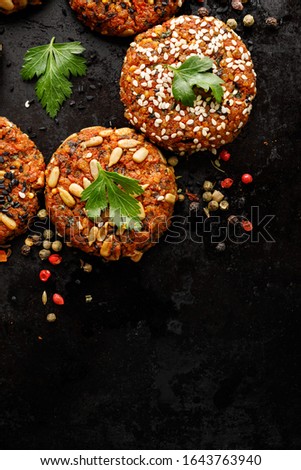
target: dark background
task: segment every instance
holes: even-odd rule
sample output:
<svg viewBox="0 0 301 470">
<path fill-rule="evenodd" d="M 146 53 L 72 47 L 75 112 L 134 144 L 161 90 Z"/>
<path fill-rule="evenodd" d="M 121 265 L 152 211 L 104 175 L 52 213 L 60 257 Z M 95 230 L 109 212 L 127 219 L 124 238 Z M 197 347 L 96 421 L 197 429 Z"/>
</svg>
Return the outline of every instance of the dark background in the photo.
<svg viewBox="0 0 301 470">
<path fill-rule="evenodd" d="M 276 243 L 265 242 L 237 244 L 227 240 L 225 252 L 218 252 L 207 236 L 203 244 L 187 240 L 180 244 L 170 244 L 163 240 L 137 264 L 126 261 L 108 264 L 92 259 L 93 272 L 88 274 L 80 269 L 81 254 L 64 248 L 62 265 L 53 269 L 52 280 L 45 286 L 38 279 L 39 270 L 50 265 L 39 261 L 37 247 L 27 259 L 19 254 L 25 236 L 12 242 L 13 253 L 7 264 L 1 266 L 0 385 L 0 448 L 37 449 L 149 449 L 300 448 L 300 231 L 300 113 L 300 0 L 262 0 L 249 2 L 242 13 L 233 11 L 227 2 L 207 1 L 210 12 L 224 20 L 233 16 L 239 23 L 238 31 L 251 49 L 258 78 L 258 93 L 249 123 L 235 142 L 227 147 L 232 156 L 227 169 L 236 182 L 232 193 L 233 209 L 248 217 L 251 205 L 259 205 L 261 215 L 275 215 L 268 228 Z M 0 114 L 7 116 L 33 138 L 47 160 L 65 137 L 81 128 L 97 124 L 125 126 L 118 83 L 123 57 L 130 41 L 104 38 L 92 33 L 79 23 L 64 0 L 48 0 L 43 7 L 0 19 L 0 37 L 4 50 L 1 60 Z M 74 80 L 74 95 L 64 105 L 55 122 L 48 117 L 34 96 L 34 83 L 23 83 L 19 75 L 24 53 L 30 47 L 48 42 L 54 34 L 58 41 L 81 40 L 90 66 L 86 77 Z M 211 165 L 209 155 L 202 154 L 182 159 L 176 170 L 181 188 L 198 193 L 204 178 L 220 178 Z M 40 296 L 45 287 L 49 296 L 56 291 L 65 295 L 65 307 L 56 307 L 51 300 L 43 307 Z M 244 189 L 237 182 L 245 171 L 253 173 L 255 185 Z M 251 12 L 257 21 L 251 30 L 242 27 L 242 16 Z M 188 216 L 189 204 L 189 199 L 177 204 L 174 213 Z M 280 23 L 277 29 L 268 29 L 265 24 L 266 16 L 276 16 Z M 47 324 L 46 313 L 57 312 L 57 323 Z M 186 2 L 184 12 L 196 11 L 199 5 Z M 236 205 L 240 197 L 246 197 L 246 206 Z M 34 103 L 27 110 L 23 103 L 33 99 Z M 93 302 L 85 303 L 86 294 L 92 294 Z"/>
</svg>

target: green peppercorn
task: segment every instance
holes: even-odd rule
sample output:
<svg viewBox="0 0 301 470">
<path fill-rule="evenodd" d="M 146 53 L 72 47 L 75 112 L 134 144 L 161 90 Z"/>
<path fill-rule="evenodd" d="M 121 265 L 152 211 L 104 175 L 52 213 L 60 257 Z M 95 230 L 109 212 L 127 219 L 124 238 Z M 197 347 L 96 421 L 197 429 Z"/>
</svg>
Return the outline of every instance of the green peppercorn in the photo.
<svg viewBox="0 0 301 470">
<path fill-rule="evenodd" d="M 252 25 L 256 22 L 255 21 L 253 16 L 248 14 L 249 15 L 246 15 L 243 19 L 243 23 L 245 27 L 249 27 L 254 26 Z"/>
<path fill-rule="evenodd" d="M 207 191 L 203 193 L 202 197 L 203 201 L 208 202 L 210 202 L 212 199 L 212 193 L 208 191 Z"/>
<path fill-rule="evenodd" d="M 54 232 L 53 231 L 49 229 L 45 229 L 43 233 L 43 235 L 44 239 L 51 240 L 53 238 L 54 234 Z"/>
<path fill-rule="evenodd" d="M 32 240 L 34 245 L 40 245 L 41 243 L 41 235 L 35 234 L 37 235 L 33 235 L 32 238 Z"/>
<path fill-rule="evenodd" d="M 38 218 L 42 220 L 47 218 L 48 214 L 46 210 L 47 209 L 42 209 L 40 210 L 39 210 L 37 214 Z"/>
<path fill-rule="evenodd" d="M 224 211 L 229 209 L 229 202 L 226 200 L 222 200 L 219 205 L 220 209 Z"/>
<path fill-rule="evenodd" d="M 52 250 L 56 252 L 58 252 L 62 250 L 62 242 L 58 240 L 57 240 L 53 242 L 51 248 L 52 246 Z"/>
<path fill-rule="evenodd" d="M 168 164 L 174 167 L 178 164 L 178 158 L 176 157 L 170 157 L 168 160 Z"/>
<path fill-rule="evenodd" d="M 47 250 L 48 250 L 50 249 L 52 244 L 51 241 L 47 240 L 44 240 L 43 243 L 43 248 Z"/>
<path fill-rule="evenodd" d="M 39 256 L 41 260 L 45 260 L 48 259 L 51 254 L 50 250 L 44 249 L 43 249 L 39 251 Z"/>
<path fill-rule="evenodd" d="M 228 19 L 226 24 L 233 30 L 235 30 L 237 27 L 237 21 L 235 19 L 231 18 L 229 19 Z"/>
<path fill-rule="evenodd" d="M 214 211 L 218 210 L 219 206 L 218 202 L 213 200 L 209 202 L 208 207 L 209 211 Z"/>
<path fill-rule="evenodd" d="M 213 188 L 213 183 L 210 181 L 206 181 L 208 180 L 204 181 L 203 186 L 204 191 L 211 191 Z"/>
</svg>

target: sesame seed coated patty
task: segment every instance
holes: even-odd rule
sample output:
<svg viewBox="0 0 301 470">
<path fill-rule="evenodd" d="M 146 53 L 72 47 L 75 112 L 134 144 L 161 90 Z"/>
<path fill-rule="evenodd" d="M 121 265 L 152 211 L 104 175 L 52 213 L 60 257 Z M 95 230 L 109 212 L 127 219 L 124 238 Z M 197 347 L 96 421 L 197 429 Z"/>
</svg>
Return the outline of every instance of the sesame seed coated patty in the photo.
<svg viewBox="0 0 301 470">
<path fill-rule="evenodd" d="M 121 90 L 121 98 L 125 106 L 125 116 L 133 125 L 147 136 L 151 141 L 164 148 L 182 155 L 210 149 L 215 154 L 217 148 L 234 140 L 247 121 L 252 108 L 252 101 L 256 94 L 256 76 L 249 51 L 237 34 L 221 21 L 213 17 L 181 16 L 172 19 L 137 36 L 128 50 L 122 70 L 120 82 Z M 166 65 L 177 67 L 184 63 L 187 58 L 194 55 L 207 56 L 213 60 L 213 72 L 224 80 L 223 88 L 224 92 L 222 102 L 218 103 L 210 94 L 198 91 L 193 107 L 188 107 L 175 100 L 172 94 L 172 82 L 174 74 Z"/>
<path fill-rule="evenodd" d="M 67 243 L 88 253 L 100 256 L 107 260 L 117 260 L 122 257 L 128 257 L 135 261 L 139 261 L 143 253 L 156 243 L 163 232 L 167 230 L 173 211 L 173 207 L 177 197 L 177 191 L 174 172 L 173 168 L 167 165 L 166 161 L 159 150 L 130 128 L 113 129 L 96 126 L 84 129 L 66 139 L 52 157 L 46 171 L 46 207 L 49 211 L 52 222 L 56 225 L 57 232 L 63 237 Z M 125 176 L 136 179 L 143 187 L 144 193 L 137 198 L 141 208 L 140 218 L 142 226 L 140 231 L 117 228 L 109 218 L 107 210 L 103 211 L 100 218 L 94 222 L 88 218 L 85 209 L 85 202 L 80 201 L 83 189 L 89 186 L 98 175 L 97 162 L 106 170 L 117 172 Z"/>
<path fill-rule="evenodd" d="M 0 0 L 0 13 L 8 14 L 16 12 L 24 8 L 28 5 L 40 5 L 42 1 L 38 0 Z"/>
<path fill-rule="evenodd" d="M 154 25 L 164 21 L 173 16 L 176 11 L 182 6 L 183 0 L 118 0 L 114 1 L 108 0 L 97 1 L 89 0 L 70 0 L 71 7 L 76 13 L 79 19 L 85 24 L 93 30 L 105 35 L 130 36 L 146 30 Z"/>
<path fill-rule="evenodd" d="M 0 117 L 0 244 L 2 244 L 27 230 L 30 220 L 36 213 L 38 209 L 38 201 L 36 192 L 44 187 L 44 172 L 45 166 L 43 157 L 33 142 L 18 128 L 4 117 Z"/>
</svg>

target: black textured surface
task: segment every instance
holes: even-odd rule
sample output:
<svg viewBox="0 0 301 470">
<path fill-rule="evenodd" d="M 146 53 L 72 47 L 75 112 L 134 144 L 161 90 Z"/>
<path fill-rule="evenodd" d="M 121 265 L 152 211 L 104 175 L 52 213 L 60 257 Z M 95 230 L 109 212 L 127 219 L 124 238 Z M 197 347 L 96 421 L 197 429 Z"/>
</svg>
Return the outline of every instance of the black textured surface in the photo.
<svg viewBox="0 0 301 470">
<path fill-rule="evenodd" d="M 52 281 L 45 287 L 37 278 L 42 265 L 36 248 L 28 259 L 18 253 L 24 237 L 13 242 L 13 254 L 8 263 L 1 266 L 1 309 L 0 448 L 88 448 L 222 449 L 231 448 L 300 448 L 300 231 L 300 99 L 300 1 L 293 0 L 252 0 L 240 14 L 224 7 L 227 2 L 208 1 L 211 12 L 225 19 L 235 16 L 241 25 L 243 13 L 252 12 L 257 23 L 251 30 L 237 30 L 251 48 L 258 77 L 258 94 L 249 123 L 235 143 L 228 147 L 232 154 L 229 173 L 237 179 L 248 170 L 254 175 L 255 186 L 247 192 L 238 186 L 233 193 L 234 199 L 243 194 L 247 196 L 246 216 L 251 204 L 260 206 L 260 213 L 276 215 L 268 227 L 276 243 L 247 243 L 241 246 L 227 241 L 225 252 L 218 253 L 208 240 L 203 244 L 188 241 L 173 245 L 163 241 L 148 253 L 138 265 L 128 262 L 108 264 L 92 259 L 93 273 L 87 274 L 80 269 L 79 254 L 64 248 L 64 263 L 54 269 Z M 129 41 L 100 38 L 79 24 L 64 0 L 48 0 L 43 8 L 31 9 L 19 15 L 0 19 L 0 37 L 4 50 L 1 61 L 0 114 L 8 117 L 32 136 L 47 159 L 65 137 L 81 128 L 96 124 L 124 126 L 123 109 L 118 97 L 118 82 L 122 61 Z M 57 123 L 48 118 L 35 98 L 33 83 L 23 83 L 18 74 L 27 48 L 49 41 L 54 34 L 58 41 L 79 40 L 84 44 L 90 65 L 87 77 L 74 80 L 74 94 L 59 113 Z M 184 158 L 176 169 L 182 187 L 195 192 L 206 176 L 215 177 L 208 157 L 195 155 L 187 162 Z M 51 294 L 56 291 L 65 295 L 66 305 L 57 309 L 50 300 L 44 308 L 40 299 L 44 288 Z M 273 31 L 265 27 L 265 18 L 271 14 L 280 20 L 280 27 Z M 44 317 L 50 310 L 58 313 L 58 322 L 49 325 Z M 176 205 L 176 214 L 188 215 L 188 206 L 187 202 Z M 24 106 L 25 100 L 36 100 L 28 110 Z M 92 303 L 85 303 L 85 294 L 92 294 Z"/>
</svg>

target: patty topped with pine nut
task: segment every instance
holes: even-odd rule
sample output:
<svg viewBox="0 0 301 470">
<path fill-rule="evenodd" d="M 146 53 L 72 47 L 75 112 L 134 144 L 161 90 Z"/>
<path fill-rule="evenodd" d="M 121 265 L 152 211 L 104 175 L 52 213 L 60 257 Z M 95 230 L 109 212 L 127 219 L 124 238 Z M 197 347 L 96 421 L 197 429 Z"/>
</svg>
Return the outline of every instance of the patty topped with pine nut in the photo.
<svg viewBox="0 0 301 470">
<path fill-rule="evenodd" d="M 4 117 L 0 117 L 0 244 L 3 244 L 16 236 L 25 232 L 31 220 L 35 215 L 38 209 L 38 204 L 37 191 L 44 187 L 44 172 L 45 166 L 43 156 L 28 136 L 12 123 Z"/>
<path fill-rule="evenodd" d="M 154 25 L 162 22 L 173 16 L 178 9 L 182 6 L 183 0 L 118 0 L 114 1 L 108 0 L 96 1 L 98 0 L 69 0 L 71 7 L 76 13 L 78 17 L 82 22 L 93 30 L 105 35 L 116 36 L 130 36 L 146 30 Z"/>
<path fill-rule="evenodd" d="M 158 242 L 159 238 L 168 228 L 177 196 L 176 182 L 173 168 L 168 166 L 161 152 L 132 129 L 128 128 L 113 129 L 96 126 L 84 129 L 66 139 L 52 157 L 46 171 L 46 207 L 59 235 L 70 245 L 97 256 L 101 256 L 106 260 L 117 260 L 123 257 L 128 257 L 135 261 L 139 261 L 145 251 Z M 139 197 L 133 196 L 138 202 L 140 225 L 138 230 L 124 226 L 117 227 L 110 216 L 110 206 L 102 211 L 97 219 L 89 218 L 86 203 L 82 198 L 84 189 L 89 187 L 99 176 L 99 168 L 136 180 L 144 191 Z"/>
<path fill-rule="evenodd" d="M 0 13 L 8 14 L 16 12 L 24 8 L 28 5 L 40 5 L 42 2 L 39 0 L 0 0 Z"/>
<path fill-rule="evenodd" d="M 181 16 L 172 19 L 137 36 L 131 44 L 124 61 L 120 82 L 121 90 L 121 98 L 125 106 L 125 117 L 138 129 L 157 145 L 181 155 L 207 150 L 216 153 L 216 149 L 232 141 L 239 133 L 248 120 L 252 107 L 252 102 L 256 94 L 256 76 L 250 54 L 240 37 L 224 23 L 218 19 L 211 17 L 200 18 L 196 16 Z M 190 56 L 209 57 L 213 62 L 212 72 L 225 81 L 222 85 L 223 95 L 220 103 L 209 93 L 200 88 L 194 87 L 195 97 L 193 106 L 186 106 L 174 98 L 172 91 L 174 72 L 168 67 L 179 68 Z"/>
</svg>

